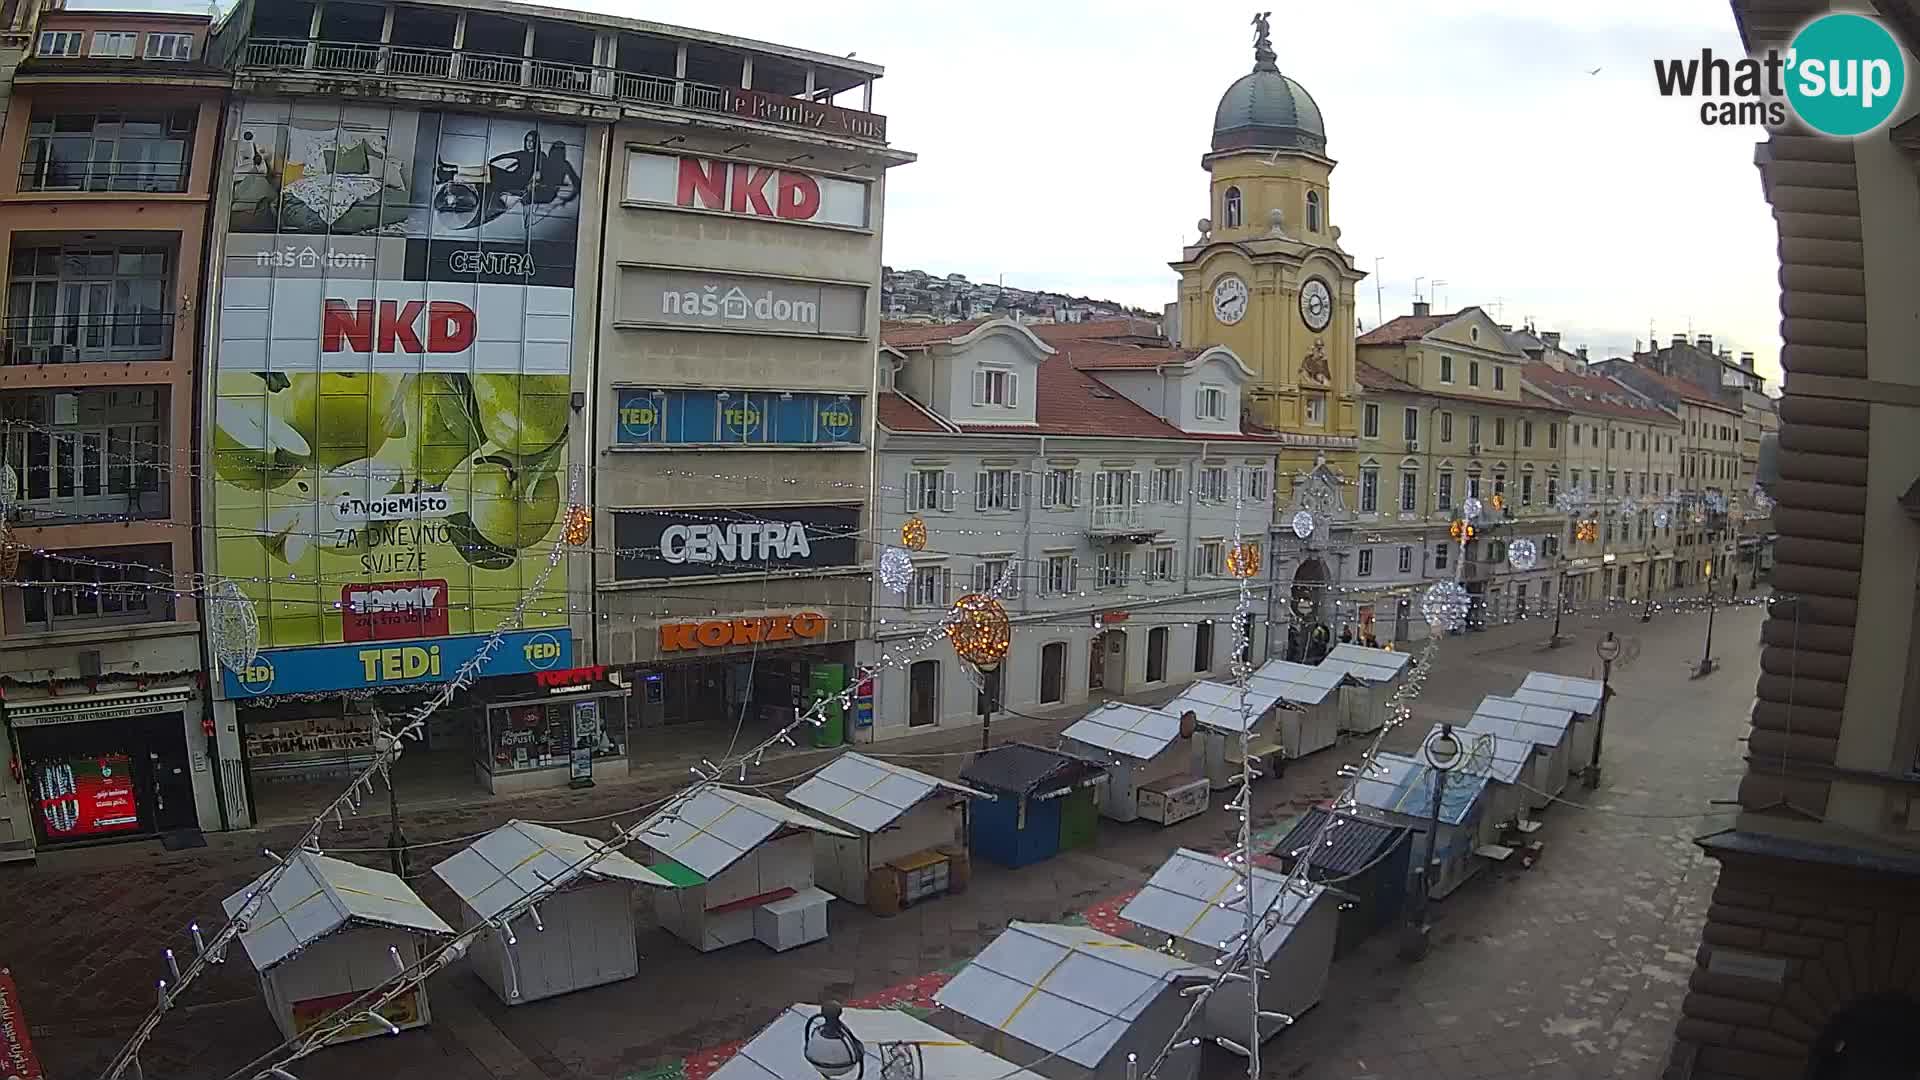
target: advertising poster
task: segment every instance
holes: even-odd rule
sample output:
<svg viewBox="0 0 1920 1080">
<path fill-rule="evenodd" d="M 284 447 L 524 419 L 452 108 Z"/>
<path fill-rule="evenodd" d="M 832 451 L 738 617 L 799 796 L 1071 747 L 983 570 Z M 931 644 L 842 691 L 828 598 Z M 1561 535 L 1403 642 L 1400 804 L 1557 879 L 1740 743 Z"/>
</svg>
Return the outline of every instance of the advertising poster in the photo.
<svg viewBox="0 0 1920 1080">
<path fill-rule="evenodd" d="M 222 269 L 216 400 L 211 442 L 219 575 L 237 580 L 257 604 L 265 658 L 288 648 L 272 677 L 284 689 L 343 677 L 345 687 L 381 686 L 393 671 L 422 682 L 412 664 L 372 654 L 381 645 L 488 633 L 501 622 L 545 566 L 566 508 L 575 268 L 584 163 L 584 128 L 526 120 L 323 102 L 246 101 L 232 125 L 229 234 Z M 552 574 L 527 628 L 566 627 L 564 567 Z M 312 648 L 346 646 L 345 657 Z"/>
<path fill-rule="evenodd" d="M 340 994 L 296 1001 L 291 1004 L 292 1026 L 296 1037 L 316 1028 L 334 1013 L 358 999 L 362 993 L 348 992 Z M 380 1013 L 402 1030 L 417 1025 L 421 1020 L 417 992 L 409 991 L 380 1007 Z M 386 1033 L 385 1025 L 370 1019 L 348 1028 L 333 1041 L 341 1042 Z"/>
<path fill-rule="evenodd" d="M 142 827 L 131 762 L 126 754 L 108 754 L 76 756 L 57 762 L 34 762 L 31 779 L 36 810 L 49 841 L 64 841 L 139 831 Z"/>
<path fill-rule="evenodd" d="M 0 1075 L 9 1080 L 44 1080 L 44 1073 L 33 1047 L 27 1021 L 22 1010 L 18 990 L 9 969 L 0 967 Z"/>
</svg>

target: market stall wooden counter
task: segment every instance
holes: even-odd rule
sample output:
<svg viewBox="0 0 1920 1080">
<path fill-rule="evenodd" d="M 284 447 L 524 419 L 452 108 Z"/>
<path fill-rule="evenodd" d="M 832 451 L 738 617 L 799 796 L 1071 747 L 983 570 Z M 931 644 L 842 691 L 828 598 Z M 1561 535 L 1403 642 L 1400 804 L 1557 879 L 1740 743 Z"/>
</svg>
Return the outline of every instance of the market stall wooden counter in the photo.
<svg viewBox="0 0 1920 1080">
<path fill-rule="evenodd" d="M 849 902 L 866 905 L 879 914 L 891 914 L 924 899 L 965 888 L 970 869 L 965 846 L 970 801 L 995 798 L 991 794 L 855 752 L 846 752 L 787 794 L 786 800 L 845 827 L 852 836 L 815 832 L 813 838 L 816 883 Z"/>
</svg>

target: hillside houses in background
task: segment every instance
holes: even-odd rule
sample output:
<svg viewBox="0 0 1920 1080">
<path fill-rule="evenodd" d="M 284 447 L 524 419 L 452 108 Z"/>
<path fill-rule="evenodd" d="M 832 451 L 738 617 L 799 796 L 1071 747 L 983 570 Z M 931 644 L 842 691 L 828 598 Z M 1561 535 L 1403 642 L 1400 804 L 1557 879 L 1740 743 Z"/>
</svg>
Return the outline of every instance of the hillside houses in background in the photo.
<svg viewBox="0 0 1920 1080">
<path fill-rule="evenodd" d="M 961 274 L 936 275 L 920 270 L 899 270 L 883 266 L 881 308 L 886 321 L 940 323 L 1001 316 L 1022 323 L 1067 323 L 1128 317 L 1157 318 L 1156 314 L 1118 303 L 1040 290 L 1032 290 L 990 283 L 973 283 Z"/>
</svg>

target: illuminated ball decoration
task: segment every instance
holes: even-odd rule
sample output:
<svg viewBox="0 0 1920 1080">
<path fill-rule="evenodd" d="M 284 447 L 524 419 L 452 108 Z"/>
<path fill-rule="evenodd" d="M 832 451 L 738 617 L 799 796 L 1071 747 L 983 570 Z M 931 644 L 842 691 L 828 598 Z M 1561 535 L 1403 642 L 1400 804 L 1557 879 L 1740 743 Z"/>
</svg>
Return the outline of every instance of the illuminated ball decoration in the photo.
<svg viewBox="0 0 1920 1080">
<path fill-rule="evenodd" d="M 1756 486 L 1749 492 L 1749 500 L 1755 514 L 1761 516 L 1768 514 L 1774 507 L 1774 500 L 1761 488 Z"/>
<path fill-rule="evenodd" d="M 1506 501 L 1503 494 L 1496 492 L 1490 497 L 1489 504 L 1492 510 L 1496 512 L 1501 512 L 1505 510 L 1506 505 Z"/>
<path fill-rule="evenodd" d="M 1428 589 L 1421 602 L 1422 613 L 1429 626 L 1449 633 L 1458 632 L 1464 626 L 1471 604 L 1471 597 L 1463 586 L 1456 581 L 1446 580 L 1437 583 Z"/>
<path fill-rule="evenodd" d="M 1450 533 L 1455 541 L 1464 542 L 1470 541 L 1477 535 L 1477 531 L 1471 523 L 1464 519 L 1457 519 L 1450 525 Z"/>
<path fill-rule="evenodd" d="M 1561 491 L 1555 499 L 1555 506 L 1560 512 L 1569 516 L 1575 515 L 1582 509 L 1584 499 L 1578 484 L 1570 484 L 1567 488 Z"/>
<path fill-rule="evenodd" d="M 1296 536 L 1301 539 L 1310 538 L 1316 530 L 1317 522 L 1313 513 L 1305 508 L 1295 512 L 1291 519 L 1291 527 Z"/>
<path fill-rule="evenodd" d="M 1670 509 L 1662 505 L 1654 510 L 1652 519 L 1655 528 L 1665 528 L 1670 524 L 1672 516 Z"/>
<path fill-rule="evenodd" d="M 947 635 L 955 651 L 963 660 L 983 670 L 995 667 L 1006 657 L 1010 643 L 1010 624 L 1005 609 L 999 601 L 985 594 L 972 593 L 961 596 L 954 604 L 946 628 Z"/>
<path fill-rule="evenodd" d="M 1478 521 L 1483 512 L 1483 506 L 1481 500 L 1476 497 L 1469 496 L 1461 505 L 1461 517 L 1468 522 Z"/>
<path fill-rule="evenodd" d="M 1524 572 L 1533 568 L 1538 562 L 1538 549 L 1534 540 L 1522 538 L 1513 540 L 1508 546 L 1507 552 L 1509 564 L 1517 571 Z"/>
<path fill-rule="evenodd" d="M 1241 578 L 1252 578 L 1258 576 L 1261 565 L 1259 544 L 1251 542 L 1243 542 L 1231 546 L 1226 554 L 1226 568 L 1230 576 Z"/>
<path fill-rule="evenodd" d="M 591 509 L 583 505 L 572 505 L 566 512 L 563 539 L 568 546 L 585 547 L 591 542 L 593 517 Z"/>
<path fill-rule="evenodd" d="M 901 546 L 910 551 L 921 551 L 926 548 L 928 540 L 928 530 L 926 522 L 916 515 L 902 524 L 900 532 Z"/>
<path fill-rule="evenodd" d="M 910 553 L 903 548 L 888 546 L 881 551 L 878 562 L 878 574 L 884 588 L 897 595 L 904 595 L 910 587 L 914 572 Z"/>
<path fill-rule="evenodd" d="M 1593 520 L 1586 520 L 1578 523 L 1576 527 L 1576 539 L 1580 542 L 1592 543 L 1598 540 L 1598 522 Z"/>
<path fill-rule="evenodd" d="M 1636 513 L 1640 507 L 1637 502 L 1632 496 L 1624 496 L 1620 501 L 1617 508 L 1619 514 L 1626 516 L 1630 516 Z"/>
<path fill-rule="evenodd" d="M 1722 493 L 1715 491 L 1709 491 L 1705 497 L 1708 510 L 1714 513 L 1724 513 L 1727 508 L 1727 502 L 1725 497 Z"/>
<path fill-rule="evenodd" d="M 213 652 L 221 666 L 236 673 L 244 672 L 257 659 L 260 649 L 260 629 L 257 611 L 253 602 L 233 580 L 223 579 L 215 584 L 209 595 L 207 608 L 208 633 Z"/>
</svg>

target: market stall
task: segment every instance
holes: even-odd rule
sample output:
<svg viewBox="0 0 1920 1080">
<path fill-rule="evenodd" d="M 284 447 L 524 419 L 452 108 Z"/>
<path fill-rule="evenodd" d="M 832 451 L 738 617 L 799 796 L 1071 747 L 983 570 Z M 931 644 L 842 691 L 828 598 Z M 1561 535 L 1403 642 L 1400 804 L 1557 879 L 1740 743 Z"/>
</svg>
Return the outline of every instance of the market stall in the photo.
<svg viewBox="0 0 1920 1080">
<path fill-rule="evenodd" d="M 1181 987 L 1210 979 L 1213 971 L 1087 927 L 1014 922 L 936 993 L 935 1003 L 983 1028 L 976 1044 L 1055 1080 L 1138 1080 L 1139 1063 L 1155 1061 L 1177 1031 L 1190 1005 Z M 1198 1048 L 1182 1047 L 1167 1057 L 1156 1075 L 1161 1080 L 1191 1080 L 1197 1074 Z"/>
<path fill-rule="evenodd" d="M 1353 644 L 1341 644 L 1334 647 L 1318 667 L 1340 671 L 1348 677 L 1340 684 L 1339 693 L 1342 730 L 1355 733 L 1370 733 L 1378 730 L 1387 720 L 1387 707 L 1410 665 L 1411 654 Z"/>
<path fill-rule="evenodd" d="M 1107 762 L 1106 781 L 1099 802 L 1101 815 L 1122 822 L 1144 818 L 1167 826 L 1205 811 L 1210 791 L 1205 777 L 1192 775 L 1193 755 L 1184 743 L 1183 735 L 1191 735 L 1178 714 L 1120 702 L 1105 702 L 1061 732 L 1065 749 Z"/>
<path fill-rule="evenodd" d="M 1598 680 L 1531 671 L 1511 698 L 1525 703 L 1567 710 L 1574 715 L 1569 754 L 1569 770 L 1580 771 L 1593 763 L 1593 750 L 1597 728 L 1596 719 L 1606 686 Z"/>
<path fill-rule="evenodd" d="M 1182 718 L 1191 712 L 1196 724 L 1193 740 L 1193 772 L 1205 776 L 1212 790 L 1221 790 L 1241 782 L 1242 731 L 1247 735 L 1248 750 L 1257 762 L 1281 753 L 1275 717 L 1279 707 L 1279 696 L 1249 684 L 1244 692 L 1237 686 L 1202 680 L 1192 684 L 1160 710 Z M 1270 775 L 1274 770 L 1262 770 Z"/>
<path fill-rule="evenodd" d="M 397 964 L 412 967 L 424 955 L 423 938 L 450 936 L 455 932 L 396 875 L 302 849 L 289 853 L 279 879 L 257 897 L 239 940 L 257 972 L 268 1009 L 283 1036 L 291 1040 L 319 1027 L 333 1012 L 397 978 Z M 329 1042 L 338 1043 L 423 1026 L 430 1022 L 427 989 L 423 983 L 388 1003 L 379 1011 L 386 1023 L 371 1019 L 348 1028 Z M 263 875 L 222 902 L 228 919 L 240 918 L 254 890 L 267 876 Z"/>
<path fill-rule="evenodd" d="M 1531 741 L 1517 725 L 1503 717 L 1477 713 L 1466 726 L 1452 729 L 1466 748 L 1466 764 L 1462 765 L 1486 776 L 1488 780 L 1486 816 L 1493 829 L 1494 843 L 1507 844 L 1536 831 L 1541 824 L 1530 815 L 1532 799 L 1528 787 L 1532 780 L 1538 753 Z M 1441 725 L 1435 725 L 1428 738 L 1439 731 Z"/>
<path fill-rule="evenodd" d="M 1329 883 L 1343 895 L 1334 955 L 1343 956 L 1364 939 L 1399 915 L 1406 898 L 1413 840 L 1417 839 L 1410 829 L 1323 807 L 1310 807 L 1271 852 L 1280 860 L 1282 872 L 1292 874 L 1303 856 L 1309 862 L 1303 876 L 1309 881 Z"/>
<path fill-rule="evenodd" d="M 880 914 L 892 914 L 924 899 L 964 889 L 969 871 L 965 845 L 969 801 L 974 798 L 993 799 L 988 793 L 850 751 L 788 793 L 786 800 L 845 826 L 853 835 L 813 834 L 816 883 L 843 900 L 868 906 Z"/>
<path fill-rule="evenodd" d="M 1269 928 L 1260 940 L 1260 963 L 1265 972 L 1259 987 L 1259 1010 L 1297 1018 L 1319 1002 L 1329 974 L 1337 932 L 1339 901 L 1323 886 L 1303 880 L 1290 883 L 1285 875 L 1256 867 L 1252 891 L 1254 912 L 1266 914 Z M 1183 848 L 1177 849 L 1121 911 L 1121 918 L 1167 937 L 1182 958 L 1210 969 L 1223 953 L 1220 943 L 1234 940 L 1246 927 L 1248 903 L 1240 872 L 1218 857 Z M 1206 1001 L 1203 1033 L 1244 1043 L 1251 1013 L 1246 983 L 1234 982 L 1222 987 Z M 1262 1018 L 1259 1037 L 1263 1043 L 1286 1026 L 1279 1020 Z"/>
<path fill-rule="evenodd" d="M 651 868 L 673 886 L 654 893 L 659 924 L 704 952 L 756 938 L 776 952 L 826 938 L 829 894 L 814 885 L 813 831 L 850 839 L 854 834 L 771 800 L 725 788 L 706 787 L 688 799 L 674 801 L 632 830 L 632 835 L 658 856 Z"/>
<path fill-rule="evenodd" d="M 1303 757 L 1335 745 L 1341 728 L 1341 704 L 1337 691 L 1347 678 L 1344 670 L 1312 666 L 1276 659 L 1267 662 L 1250 675 L 1250 683 L 1266 692 L 1277 695 L 1286 705 L 1279 716 L 1278 727 L 1285 756 L 1290 759 Z"/>
<path fill-rule="evenodd" d="M 994 799 L 977 802 L 970 809 L 969 849 L 973 854 L 1013 869 L 1051 858 L 1062 850 L 1090 846 L 1097 832 L 1097 789 L 1105 774 L 1101 764 L 1074 755 L 1013 742 L 980 753 L 961 771 L 961 782 L 992 794 Z"/>
<path fill-rule="evenodd" d="M 553 890 L 538 906 L 532 932 L 487 933 L 476 941 L 468 954 L 475 973 L 509 1006 L 634 977 L 638 971 L 633 895 L 636 885 L 671 888 L 673 883 L 617 851 L 604 851 L 601 842 L 541 825 L 512 820 L 432 868 L 460 900 L 464 930 L 490 922 L 523 897 L 544 886 Z"/>
<path fill-rule="evenodd" d="M 1040 1080 L 1039 1076 L 954 1037 L 899 1009 L 865 1009 L 842 1008 L 835 1019 L 862 1046 L 864 1062 L 855 1073 L 879 1080 L 900 1077 L 912 1080 Z M 711 1080 L 820 1080 L 821 1072 L 804 1057 L 809 1031 L 820 1032 L 824 1023 L 815 1021 L 821 1007 L 810 1004 L 794 1004 L 738 1049 L 733 1057 L 711 1074 Z M 904 1062 L 912 1065 L 909 1073 L 898 1072 Z"/>
<path fill-rule="evenodd" d="M 1408 827 L 1417 834 L 1412 838 L 1416 851 L 1409 868 L 1409 888 L 1418 888 L 1419 862 L 1425 851 L 1425 834 L 1432 820 L 1434 770 L 1423 761 L 1388 753 L 1375 755 L 1375 769 L 1362 773 L 1355 786 L 1356 802 L 1366 813 L 1392 825 Z M 1445 896 L 1480 870 L 1487 860 L 1475 854 L 1484 811 L 1486 777 L 1456 771 L 1446 776 L 1439 819 L 1439 830 L 1434 842 L 1432 879 L 1428 895 L 1436 900 Z"/>
<path fill-rule="evenodd" d="M 1467 726 L 1471 730 L 1494 731 L 1507 730 L 1510 735 L 1530 741 L 1537 749 L 1533 770 L 1517 782 L 1525 788 L 1529 807 L 1536 809 L 1549 805 L 1564 789 L 1570 772 L 1572 713 L 1567 709 L 1528 703 L 1496 695 L 1488 695 L 1479 704 Z M 1484 721 L 1498 718 L 1514 725 L 1510 730 L 1490 727 Z"/>
</svg>

